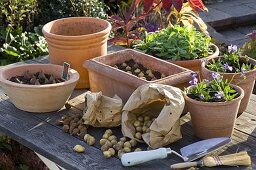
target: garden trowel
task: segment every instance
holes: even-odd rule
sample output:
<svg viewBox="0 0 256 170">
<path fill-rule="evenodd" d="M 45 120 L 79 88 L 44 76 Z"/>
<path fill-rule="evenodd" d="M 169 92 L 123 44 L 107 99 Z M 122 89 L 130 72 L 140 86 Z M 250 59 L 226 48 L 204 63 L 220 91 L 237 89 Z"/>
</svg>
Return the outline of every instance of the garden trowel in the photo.
<svg viewBox="0 0 256 170">
<path fill-rule="evenodd" d="M 121 156 L 121 161 L 124 167 L 125 166 L 131 166 L 143 163 L 152 160 L 158 159 L 162 159 L 166 158 L 169 154 L 174 154 L 178 156 L 184 160 L 185 162 L 192 161 L 204 156 L 213 151 L 227 144 L 231 141 L 231 139 L 227 137 L 222 137 L 218 138 L 213 138 L 204 140 L 191 144 L 180 149 L 181 154 L 178 153 L 174 151 L 170 148 L 160 148 L 155 150 L 126 153 Z"/>
</svg>

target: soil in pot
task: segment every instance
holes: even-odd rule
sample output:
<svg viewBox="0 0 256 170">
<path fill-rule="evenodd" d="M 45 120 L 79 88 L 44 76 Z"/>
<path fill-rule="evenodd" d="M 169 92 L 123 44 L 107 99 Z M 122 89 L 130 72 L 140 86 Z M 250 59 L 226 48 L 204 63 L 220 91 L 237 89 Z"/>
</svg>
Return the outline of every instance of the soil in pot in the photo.
<svg viewBox="0 0 256 170">
<path fill-rule="evenodd" d="M 115 64 L 113 67 L 117 68 L 121 70 L 134 75 L 138 77 L 146 80 L 151 81 L 159 79 L 166 77 L 167 76 L 162 73 L 161 73 L 158 71 L 152 70 L 148 68 L 139 63 L 137 63 L 132 59 L 129 60 L 124 61 L 126 62 Z"/>
<path fill-rule="evenodd" d="M 52 84 L 64 82 L 65 80 L 66 79 L 58 78 L 55 77 L 51 74 L 47 74 L 42 72 L 42 71 L 34 73 L 35 74 L 28 72 L 30 71 L 26 71 L 23 75 L 19 76 L 14 76 L 9 79 L 10 81 L 21 84 L 38 85 Z"/>
</svg>

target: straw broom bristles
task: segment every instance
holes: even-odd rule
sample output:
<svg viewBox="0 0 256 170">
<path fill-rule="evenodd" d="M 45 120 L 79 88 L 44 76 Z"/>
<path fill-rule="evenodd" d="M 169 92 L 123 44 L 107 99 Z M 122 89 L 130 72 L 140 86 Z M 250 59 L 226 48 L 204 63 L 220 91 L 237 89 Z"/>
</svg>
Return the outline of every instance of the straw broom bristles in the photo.
<svg viewBox="0 0 256 170">
<path fill-rule="evenodd" d="M 221 156 L 217 156 L 207 157 L 203 159 L 203 165 L 209 167 L 217 166 L 221 165 L 232 166 L 236 166 L 240 165 L 247 166 L 251 165 L 251 159 L 249 155 L 248 155 L 246 151 L 241 151 L 243 152 Z"/>
<path fill-rule="evenodd" d="M 211 167 L 223 165 L 228 166 L 237 166 L 241 165 L 243 166 L 247 166 L 251 165 L 251 159 L 247 152 L 245 151 L 243 151 L 238 153 L 221 156 L 212 156 L 206 157 L 200 161 L 196 162 L 188 162 L 175 164 L 170 166 L 171 169 L 177 169 L 186 168 L 194 166 L 197 166 L 204 167 L 202 166 Z"/>
</svg>

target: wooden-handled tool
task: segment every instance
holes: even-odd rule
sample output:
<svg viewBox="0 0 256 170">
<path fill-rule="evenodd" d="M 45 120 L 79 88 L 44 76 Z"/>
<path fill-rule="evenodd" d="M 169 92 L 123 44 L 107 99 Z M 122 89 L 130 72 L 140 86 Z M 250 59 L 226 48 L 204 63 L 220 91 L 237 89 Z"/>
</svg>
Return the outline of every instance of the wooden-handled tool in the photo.
<svg viewBox="0 0 256 170">
<path fill-rule="evenodd" d="M 203 159 L 199 161 L 195 162 L 190 162 L 180 163 L 174 164 L 169 167 L 172 169 L 179 169 L 193 167 L 199 166 L 200 167 L 211 167 L 223 165 L 230 166 L 236 166 L 240 165 L 247 166 L 251 165 L 251 159 L 249 155 L 248 155 L 246 151 L 243 151 L 238 153 L 221 156 L 212 156 L 206 157 Z"/>
</svg>

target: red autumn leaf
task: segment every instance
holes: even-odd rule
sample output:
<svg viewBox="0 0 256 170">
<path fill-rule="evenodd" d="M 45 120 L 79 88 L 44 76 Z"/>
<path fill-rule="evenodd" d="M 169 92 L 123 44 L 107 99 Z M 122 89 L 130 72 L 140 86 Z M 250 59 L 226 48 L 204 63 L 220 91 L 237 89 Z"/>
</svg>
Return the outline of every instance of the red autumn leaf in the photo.
<svg viewBox="0 0 256 170">
<path fill-rule="evenodd" d="M 154 2 L 154 0 L 144 0 L 144 12 L 147 13 L 151 8 Z"/>
<path fill-rule="evenodd" d="M 136 25 L 138 21 L 145 19 L 146 15 L 142 15 L 140 16 L 139 16 L 135 18 L 134 18 L 131 20 L 126 24 L 127 30 L 130 30 L 128 31 L 132 30 L 132 28 Z"/>
<path fill-rule="evenodd" d="M 172 0 L 162 0 L 163 8 L 168 12 L 169 12 L 172 5 Z"/>
<path fill-rule="evenodd" d="M 179 12 L 181 9 L 183 4 L 183 0 L 172 0 L 172 3 L 175 9 Z"/>
<path fill-rule="evenodd" d="M 192 9 L 197 12 L 197 8 L 203 11 L 207 11 L 207 9 L 204 5 L 202 1 L 203 0 L 188 0 L 189 3 Z"/>
</svg>

